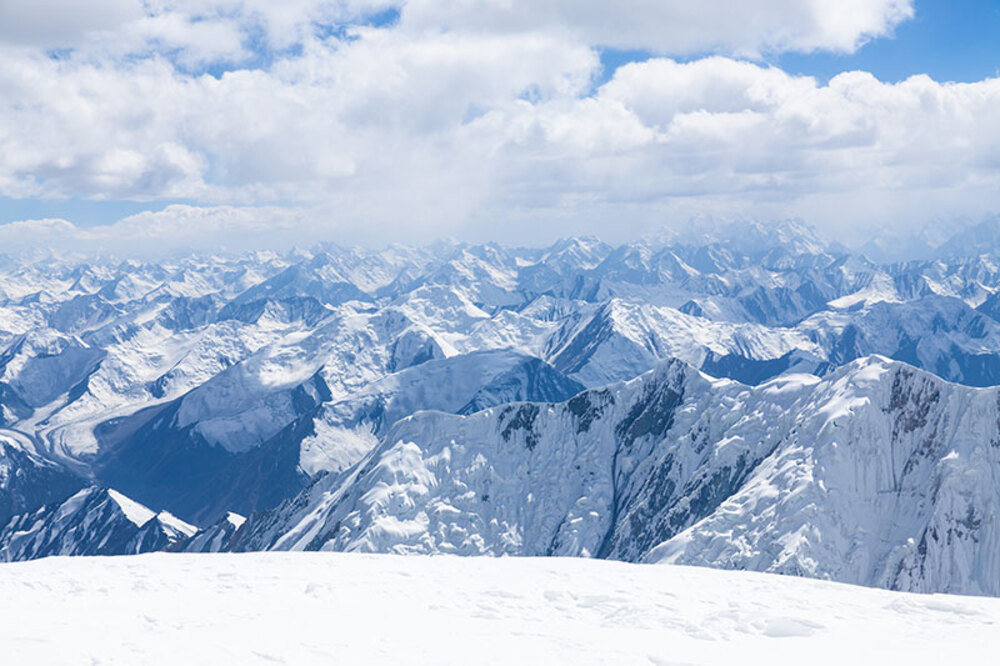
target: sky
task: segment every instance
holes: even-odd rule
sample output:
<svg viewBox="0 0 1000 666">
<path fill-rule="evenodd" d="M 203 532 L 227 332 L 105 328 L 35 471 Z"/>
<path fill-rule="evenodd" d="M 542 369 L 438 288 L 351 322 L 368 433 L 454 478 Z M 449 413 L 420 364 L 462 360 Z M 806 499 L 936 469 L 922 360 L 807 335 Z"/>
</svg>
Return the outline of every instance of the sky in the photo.
<svg viewBox="0 0 1000 666">
<path fill-rule="evenodd" d="M 917 231 L 944 219 L 977 219 L 1000 208 L 1000 0 L 618 0 L 115 0 L 0 0 L 0 245 L 271 247 L 321 240 L 377 244 L 424 241 L 439 237 L 535 244 L 574 234 L 594 234 L 616 242 L 695 219 L 803 219 L 840 238 L 864 240 L 876 230 Z"/>
</svg>

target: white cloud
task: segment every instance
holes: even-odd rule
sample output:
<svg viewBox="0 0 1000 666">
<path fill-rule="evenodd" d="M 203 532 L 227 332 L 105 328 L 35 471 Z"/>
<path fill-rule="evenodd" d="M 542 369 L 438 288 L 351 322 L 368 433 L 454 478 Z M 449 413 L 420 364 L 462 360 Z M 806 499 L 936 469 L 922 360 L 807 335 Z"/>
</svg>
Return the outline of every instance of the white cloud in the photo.
<svg viewBox="0 0 1000 666">
<path fill-rule="evenodd" d="M 48 249 L 67 252 L 110 252 L 158 254 L 199 248 L 204 249 L 239 251 L 266 246 L 292 247 L 298 243 L 312 243 L 337 230 L 323 224 L 322 220 L 298 209 L 283 207 L 255 207 L 170 205 L 159 211 L 142 213 L 130 216 L 111 224 L 90 228 L 81 228 L 66 220 L 60 219 L 21 220 L 0 226 L 0 244 L 6 252 L 29 250 L 42 246 Z"/>
<path fill-rule="evenodd" d="M 71 0 L 0 0 L 0 43 L 118 53 L 178 52 L 179 62 L 190 64 L 218 60 L 237 61 L 249 55 L 241 43 L 260 38 L 271 48 L 279 50 L 314 40 L 317 26 L 331 26 L 361 20 L 391 8 L 401 12 L 399 30 L 488 34 L 558 33 L 587 45 L 645 50 L 676 55 L 711 51 L 753 57 L 763 53 L 822 50 L 852 51 L 867 40 L 889 34 L 895 26 L 913 15 L 913 0 L 758 0 L 749 3 L 726 0 L 621 0 L 613 4 L 602 0 L 281 0 L 98 0 L 82 3 Z"/>
<path fill-rule="evenodd" d="M 294 227 L 382 238 L 446 233 L 519 238 L 604 229 L 610 219 L 618 235 L 674 217 L 705 213 L 797 214 L 832 223 L 847 212 L 858 219 L 981 213 L 1000 204 L 1000 130 L 991 119 L 1000 116 L 1000 80 L 948 85 L 921 76 L 890 85 L 862 72 L 842 73 L 827 85 L 755 63 L 718 56 L 681 63 L 662 57 L 621 67 L 600 89 L 592 90 L 600 66 L 594 44 L 677 52 L 712 50 L 749 53 L 792 48 L 849 50 L 868 37 L 883 34 L 912 11 L 909 2 L 878 1 L 725 3 L 627 2 L 615 4 L 542 0 L 522 6 L 517 0 L 410 0 L 393 27 L 354 27 L 339 38 L 317 38 L 312 23 L 346 20 L 386 7 L 387 3 L 359 1 L 165 0 L 146 3 L 142 16 L 108 14 L 80 24 L 80 34 L 109 34 L 126 24 L 135 34 L 97 46 L 78 36 L 79 52 L 57 60 L 20 46 L 0 46 L 0 196 L 195 201 L 205 205 L 207 217 L 253 226 L 272 214 L 283 233 Z M 301 50 L 280 55 L 267 68 L 234 70 L 218 78 L 187 73 L 195 62 L 247 57 L 245 39 L 254 25 L 275 45 L 299 44 Z M 167 234 L 203 224 L 195 209 L 170 208 L 158 217 L 140 216 L 114 227 L 119 237 L 141 240 L 135 229 L 145 225 Z M 118 57 L 155 42 L 160 45 L 144 57 Z"/>
<path fill-rule="evenodd" d="M 1000 130 L 992 120 L 1000 113 L 1000 78 L 969 84 L 941 84 L 921 75 L 896 84 L 883 83 L 863 72 L 844 73 L 825 86 L 808 77 L 793 77 L 779 70 L 722 58 L 711 58 L 683 64 L 661 59 L 625 66 L 594 96 L 560 109 L 551 104 L 526 108 L 506 125 L 520 129 L 512 141 L 523 155 L 548 155 L 533 175 L 533 181 L 559 183 L 561 193 L 583 197 L 598 216 L 608 216 L 610 203 L 627 203 L 633 217 L 710 212 L 801 214 L 828 224 L 843 224 L 838 218 L 848 211 L 864 224 L 918 213 L 925 215 L 978 214 L 1000 206 Z M 538 204 L 562 205 L 540 198 Z"/>
<path fill-rule="evenodd" d="M 143 16 L 142 3 L 138 0 L 90 0 L 85 3 L 62 0 L 0 0 L 0 42 L 54 48 L 77 46 L 95 32 L 118 31 L 129 23 Z"/>
<path fill-rule="evenodd" d="M 0 226 L 0 240 L 6 248 L 16 247 L 38 243 L 45 243 L 75 236 L 79 230 L 70 222 L 60 219 L 35 219 L 14 221 Z"/>
<path fill-rule="evenodd" d="M 236 201 L 324 198 L 331 189 L 397 189 L 410 169 L 416 182 L 441 170 L 469 173 L 463 156 L 482 164 L 483 153 L 468 154 L 463 121 L 475 114 L 516 104 L 519 96 L 529 89 L 540 99 L 575 96 L 586 88 L 597 57 L 585 47 L 542 36 L 512 36 L 476 40 L 458 35 L 415 41 L 389 31 L 373 31 L 362 40 L 312 48 L 303 57 L 281 63 L 271 71 L 237 71 L 219 78 L 183 76 L 160 58 L 115 68 L 37 57 L 9 60 L 0 69 L 0 173 L 7 195 L 96 196 L 107 198 L 183 198 Z"/>
<path fill-rule="evenodd" d="M 318 25 L 335 25 L 363 19 L 391 6 L 391 0 L 198 0 L 93 0 L 83 3 L 73 0 L 0 0 L 0 45 L 74 51 L 80 57 L 141 57 L 153 54 L 165 54 L 184 67 L 195 68 L 208 63 L 243 63 L 253 58 L 255 49 L 278 51 L 313 40 Z"/>
<path fill-rule="evenodd" d="M 620 0 L 612 4 L 602 0 L 407 0 L 402 18 L 407 25 L 435 29 L 442 27 L 490 32 L 505 30 L 516 32 L 539 30 L 569 32 L 589 44 L 628 49 L 641 49 L 673 55 L 714 51 L 747 56 L 768 52 L 825 50 L 852 51 L 867 40 L 888 34 L 897 24 L 913 16 L 913 0 L 759 0 L 752 2 L 734 2 L 730 0 Z"/>
</svg>

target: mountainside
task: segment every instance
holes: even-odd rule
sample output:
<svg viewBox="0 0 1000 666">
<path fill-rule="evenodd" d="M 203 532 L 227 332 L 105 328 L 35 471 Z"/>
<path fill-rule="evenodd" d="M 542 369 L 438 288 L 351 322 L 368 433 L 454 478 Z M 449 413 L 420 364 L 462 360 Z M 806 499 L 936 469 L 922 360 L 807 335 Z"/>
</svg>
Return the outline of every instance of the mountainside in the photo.
<svg viewBox="0 0 1000 666">
<path fill-rule="evenodd" d="M 1000 264 L 995 258 L 995 221 L 986 221 L 908 262 L 882 263 L 827 240 L 799 221 L 711 225 L 612 246 L 591 238 L 569 238 L 542 249 L 442 242 L 427 247 L 345 248 L 332 244 L 280 254 L 178 255 L 160 262 L 61 256 L 10 257 L 0 265 L 0 514 L 1 544 L 10 559 L 65 553 L 292 548 L 481 554 L 573 554 L 637 561 L 651 559 L 793 573 L 890 587 L 1000 594 L 996 585 L 992 440 L 998 409 L 991 387 L 1000 385 Z M 137 525 L 122 516 L 118 496 L 162 518 Z M 824 416 L 838 404 L 857 405 L 841 421 Z"/>
<path fill-rule="evenodd" d="M 1000 574 L 994 554 L 1000 551 L 1000 491 L 992 481 L 1000 471 L 999 391 L 962 388 L 885 358 L 874 357 L 853 363 L 823 380 L 795 374 L 753 388 L 703 375 L 681 362 L 670 362 L 636 380 L 586 392 L 559 404 L 519 403 L 464 416 L 423 412 L 398 422 L 371 455 L 346 476 L 323 479 L 276 509 L 253 516 L 234 538 L 237 550 L 292 549 L 376 552 L 592 556 L 633 561 L 667 561 L 803 575 L 905 590 L 1000 595 Z"/>
<path fill-rule="evenodd" d="M 17 516 L 11 520 L 0 534 L 0 561 L 19 561 L 59 555 L 122 555 L 167 550 L 193 536 L 198 529 L 165 512 L 157 513 L 111 489 L 89 487 L 71 496 L 63 502 L 46 506 L 34 512 Z"/>
<path fill-rule="evenodd" d="M 15 515 L 35 510 L 47 504 L 65 499 L 83 486 L 83 482 L 70 472 L 29 452 L 26 446 L 31 446 L 17 433 L 0 430 L 0 524 L 5 525 Z"/>
</svg>

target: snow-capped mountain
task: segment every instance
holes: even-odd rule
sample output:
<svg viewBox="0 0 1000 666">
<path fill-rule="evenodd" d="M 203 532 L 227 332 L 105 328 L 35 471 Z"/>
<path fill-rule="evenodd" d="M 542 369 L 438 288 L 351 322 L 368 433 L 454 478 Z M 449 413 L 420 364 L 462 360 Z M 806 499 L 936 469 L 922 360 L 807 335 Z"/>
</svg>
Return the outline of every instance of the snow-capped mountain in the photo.
<svg viewBox="0 0 1000 666">
<path fill-rule="evenodd" d="M 633 561 L 662 561 L 793 574 L 913 591 L 1000 594 L 1000 571 L 993 564 L 1000 549 L 1000 491 L 993 482 L 1000 470 L 1000 390 L 963 388 L 883 357 L 868 357 L 823 378 L 792 374 L 755 387 L 711 378 L 676 360 L 628 382 L 586 391 L 563 403 L 517 403 L 463 416 L 424 412 L 399 421 L 370 455 L 345 476 L 328 477 L 273 510 L 253 516 L 233 540 L 236 550 L 324 550 L 373 552 L 592 556 Z"/>
<path fill-rule="evenodd" d="M 62 502 L 45 506 L 37 511 L 20 515 L 11 520 L 0 534 L 0 561 L 18 561 L 56 555 L 123 555 L 171 549 L 195 535 L 197 529 L 164 511 L 157 513 L 114 490 L 94 486 L 83 489 Z"/>
<path fill-rule="evenodd" d="M 245 517 L 229 511 L 224 517 L 209 527 L 199 531 L 181 544 L 177 549 L 187 552 L 202 552 L 207 553 L 227 551 L 231 549 L 233 536 L 246 521 Z"/>
<path fill-rule="evenodd" d="M 60 257 L 8 258 L 0 267 L 0 521 L 11 521 L 0 543 L 12 560 L 54 552 L 87 553 L 169 549 L 317 548 L 589 555 L 634 560 L 657 559 L 798 573 L 884 586 L 1000 593 L 985 579 L 988 533 L 966 544 L 941 491 L 955 483 L 933 473 L 894 501 L 918 522 L 890 535 L 877 524 L 850 549 L 823 524 L 820 537 L 780 520 L 766 529 L 755 509 L 715 515 L 795 439 L 819 467 L 809 472 L 854 510 L 879 506 L 890 491 L 825 477 L 828 428 L 797 436 L 831 400 L 857 400 L 889 411 L 866 413 L 873 429 L 846 448 L 876 457 L 887 446 L 910 450 L 884 427 L 896 414 L 867 374 L 886 363 L 885 377 L 906 372 L 966 405 L 987 399 L 971 388 L 1000 385 L 1000 263 L 992 252 L 991 222 L 961 233 L 926 256 L 895 264 L 853 253 L 796 220 L 775 224 L 722 223 L 612 246 L 592 238 L 569 238 L 542 249 L 442 242 L 428 247 L 346 248 L 331 244 L 295 252 L 176 256 L 160 261 Z M 964 411 L 934 417 L 939 429 L 919 432 L 923 443 L 988 428 Z M 632 414 L 644 389 L 669 375 L 681 397 Z M 162 518 L 137 525 L 119 510 L 126 500 Z M 976 495 L 970 525 L 988 524 L 989 498 Z M 807 516 L 806 507 L 753 501 L 763 511 Z M 743 535 L 739 552 L 724 548 L 717 534 Z M 828 511 L 834 500 L 818 492 L 816 506 Z M 780 497 L 794 490 L 770 479 Z"/>
<path fill-rule="evenodd" d="M 943 259 L 969 257 L 987 254 L 995 256 L 1000 250 L 1000 216 L 994 215 L 976 224 L 959 231 L 937 248 L 934 254 Z"/>
<path fill-rule="evenodd" d="M 0 523 L 6 524 L 13 516 L 35 510 L 45 505 L 62 500 L 80 489 L 84 484 L 82 480 L 62 467 L 31 452 L 31 444 L 18 432 L 0 430 Z"/>
</svg>

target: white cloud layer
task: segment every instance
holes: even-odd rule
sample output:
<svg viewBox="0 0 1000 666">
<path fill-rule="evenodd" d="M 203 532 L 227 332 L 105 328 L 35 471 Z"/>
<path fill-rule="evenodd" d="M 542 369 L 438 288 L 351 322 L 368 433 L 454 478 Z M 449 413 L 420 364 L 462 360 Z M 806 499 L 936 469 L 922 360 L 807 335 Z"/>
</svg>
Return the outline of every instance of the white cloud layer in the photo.
<svg viewBox="0 0 1000 666">
<path fill-rule="evenodd" d="M 112 224 L 89 228 L 81 228 L 64 219 L 42 219 L 17 221 L 0 226 L 0 244 L 5 253 L 33 251 L 42 246 L 51 250 L 88 253 L 105 251 L 127 253 L 145 252 L 159 254 L 198 248 L 231 251 L 243 251 L 273 244 L 280 239 L 282 248 L 294 247 L 304 230 L 308 233 L 307 242 L 322 239 L 323 226 L 313 227 L 315 219 L 294 208 L 280 207 L 189 206 L 175 204 L 165 207 L 162 211 L 142 213 L 127 217 Z"/>
<path fill-rule="evenodd" d="M 0 42 L 38 46 L 49 48 L 70 47 L 80 44 L 91 34 L 117 31 L 132 21 L 138 20 L 144 16 L 141 3 L 135 0 L 90 0 L 85 3 L 62 0 L 0 0 Z"/>
<path fill-rule="evenodd" d="M 332 37 L 317 34 L 317 26 L 363 17 L 392 3 L 359 1 L 164 0 L 136 6 L 129 0 L 98 0 L 90 13 L 74 14 L 70 4 L 44 0 L 60 18 L 47 24 L 9 0 L 0 3 L 0 196 L 193 201 L 212 207 L 208 215 L 252 226 L 272 214 L 281 235 L 297 224 L 378 239 L 447 233 L 512 239 L 604 230 L 610 220 L 618 234 L 692 214 L 800 215 L 821 223 L 890 222 L 912 216 L 978 214 L 1000 206 L 1000 79 L 949 85 L 920 76 L 892 85 L 861 72 L 845 72 L 825 85 L 733 56 L 792 49 L 850 50 L 866 39 L 886 33 L 912 13 L 911 3 L 897 0 L 767 0 L 754 3 L 625 1 L 615 4 L 561 0 L 409 0 L 396 23 L 381 27 L 353 26 Z M 674 53 L 717 51 L 730 54 L 680 62 L 663 57 L 623 66 L 606 84 L 593 88 L 600 69 L 598 44 Z M 298 47 L 274 55 L 268 66 L 238 64 L 255 55 L 247 37 L 255 32 L 275 48 Z M 117 230 L 139 240 L 132 227 L 179 219 L 179 207 L 154 218 L 135 217 Z M 191 74 L 191 66 L 221 59 L 236 62 L 225 75 Z M 77 47 L 57 59 L 31 47 Z"/>
<path fill-rule="evenodd" d="M 238 59 L 248 55 L 242 44 L 245 39 L 262 38 L 271 48 L 282 49 L 308 38 L 317 24 L 327 25 L 348 21 L 392 6 L 389 0 L 197 0 L 89 0 L 85 3 L 74 0 L 0 0 L 0 42 L 52 49 L 82 49 L 89 52 L 132 53 L 183 50 L 188 61 L 224 59 Z"/>
<path fill-rule="evenodd" d="M 422 28 L 522 32 L 541 30 L 570 33 L 590 44 L 626 49 L 640 49 L 672 55 L 717 51 L 752 57 L 764 52 L 829 50 L 850 52 L 869 39 L 885 35 L 913 14 L 912 0 L 757 0 L 749 3 L 726 0 L 618 0 L 612 4 L 604 0 L 408 0 L 403 10 L 404 23 Z"/>
<path fill-rule="evenodd" d="M 851 51 L 867 40 L 889 34 L 895 25 L 913 16 L 912 0 L 757 0 L 748 3 L 725 0 L 620 0 L 612 4 L 604 0 L 280 0 L 89 0 L 86 4 L 71 0 L 0 0 L 0 41 L 54 48 L 93 46 L 98 42 L 113 42 L 113 48 L 139 49 L 146 42 L 194 51 L 210 58 L 245 56 L 231 38 L 238 34 L 263 36 L 273 48 L 281 49 L 308 40 L 316 28 L 364 18 L 390 8 L 401 13 L 400 29 L 423 31 L 470 31 L 478 33 L 555 32 L 573 36 L 587 44 L 677 54 L 718 51 L 747 56 L 765 52 L 826 50 Z"/>
</svg>

